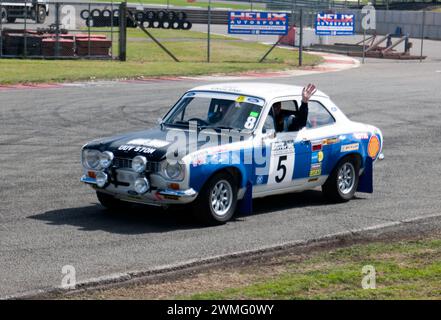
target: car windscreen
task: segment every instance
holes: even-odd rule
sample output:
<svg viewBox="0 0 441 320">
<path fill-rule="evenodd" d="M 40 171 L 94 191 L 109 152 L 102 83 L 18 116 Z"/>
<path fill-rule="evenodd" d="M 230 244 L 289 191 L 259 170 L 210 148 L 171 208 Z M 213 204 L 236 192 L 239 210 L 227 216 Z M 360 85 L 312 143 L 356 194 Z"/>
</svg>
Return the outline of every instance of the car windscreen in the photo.
<svg viewBox="0 0 441 320">
<path fill-rule="evenodd" d="M 164 123 L 170 125 L 177 125 L 188 126 L 190 122 L 194 122 L 200 127 L 227 129 L 250 131 L 254 130 L 257 124 L 264 105 L 264 100 L 259 98 L 235 94 L 231 94 L 207 92 L 189 92 L 181 98 L 165 119 Z"/>
</svg>

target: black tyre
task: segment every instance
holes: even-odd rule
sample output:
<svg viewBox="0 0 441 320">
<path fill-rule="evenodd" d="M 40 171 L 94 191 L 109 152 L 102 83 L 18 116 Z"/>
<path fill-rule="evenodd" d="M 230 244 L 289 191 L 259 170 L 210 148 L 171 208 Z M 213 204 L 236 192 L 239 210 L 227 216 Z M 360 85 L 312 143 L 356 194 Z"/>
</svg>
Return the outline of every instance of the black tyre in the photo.
<svg viewBox="0 0 441 320">
<path fill-rule="evenodd" d="M 220 172 L 211 177 L 207 183 L 205 184 L 193 205 L 193 213 L 198 220 L 204 224 L 215 225 L 223 224 L 231 219 L 236 209 L 237 203 L 237 186 L 234 178 L 228 172 Z"/>
<path fill-rule="evenodd" d="M 346 157 L 340 160 L 325 183 L 322 187 L 322 191 L 327 199 L 333 202 L 344 202 L 348 201 L 353 198 L 358 186 L 360 165 L 356 158 L 352 157 Z"/>
<path fill-rule="evenodd" d="M 135 14 L 135 19 L 140 22 L 141 22 L 141 23 L 145 21 L 146 19 L 145 13 L 142 11 L 137 11 Z"/>
<path fill-rule="evenodd" d="M 180 26 L 179 22 L 174 22 L 171 24 L 171 28 L 175 30 L 177 30 L 181 27 Z"/>
<path fill-rule="evenodd" d="M 161 24 L 161 28 L 165 29 L 169 29 L 173 26 L 172 25 L 169 21 L 163 21 Z"/>
<path fill-rule="evenodd" d="M 82 10 L 80 13 L 80 17 L 84 20 L 86 20 L 90 17 L 90 13 L 89 10 L 85 9 L 86 10 Z"/>
<path fill-rule="evenodd" d="M 142 24 L 145 29 L 146 27 L 146 29 L 151 27 L 151 22 L 147 20 L 142 23 Z"/>
<path fill-rule="evenodd" d="M 163 21 L 166 20 L 167 14 L 165 11 L 159 11 L 157 14 L 157 18 L 159 21 Z"/>
<path fill-rule="evenodd" d="M 100 192 L 97 191 L 96 194 L 99 201 L 105 208 L 111 211 L 116 211 L 128 206 L 129 204 L 125 202 L 115 198 L 112 196 L 108 194 Z"/>
<path fill-rule="evenodd" d="M 104 9 L 101 14 L 102 14 L 102 17 L 105 18 L 110 18 L 112 15 L 112 11 L 108 9 Z"/>
<path fill-rule="evenodd" d="M 178 22 L 181 22 L 185 20 L 187 16 L 185 12 L 179 12 L 176 14 L 176 18 Z"/>
<path fill-rule="evenodd" d="M 7 17 L 7 22 L 10 23 L 14 23 L 16 20 L 16 18 L 14 17 Z"/>
<path fill-rule="evenodd" d="M 192 27 L 192 23 L 188 21 L 183 21 L 185 22 L 181 22 L 179 25 L 179 28 L 183 30 L 190 30 Z"/>
<path fill-rule="evenodd" d="M 168 11 L 170 12 L 167 12 L 167 21 L 169 21 L 171 23 L 175 21 L 176 17 L 176 13 L 172 11 Z"/>
<path fill-rule="evenodd" d="M 151 27 L 154 28 L 161 28 L 162 24 L 160 21 L 155 21 L 157 20 L 151 22 Z"/>
<path fill-rule="evenodd" d="M 44 6 L 39 6 L 37 7 L 36 16 L 36 23 L 44 23 L 46 19 L 46 10 Z"/>
<path fill-rule="evenodd" d="M 156 18 L 156 13 L 153 11 L 145 11 L 145 15 L 147 20 L 151 22 L 155 20 Z"/>
<path fill-rule="evenodd" d="M 98 18 L 102 16 L 101 11 L 99 9 L 95 9 L 90 12 L 90 13 L 93 18 Z"/>
</svg>

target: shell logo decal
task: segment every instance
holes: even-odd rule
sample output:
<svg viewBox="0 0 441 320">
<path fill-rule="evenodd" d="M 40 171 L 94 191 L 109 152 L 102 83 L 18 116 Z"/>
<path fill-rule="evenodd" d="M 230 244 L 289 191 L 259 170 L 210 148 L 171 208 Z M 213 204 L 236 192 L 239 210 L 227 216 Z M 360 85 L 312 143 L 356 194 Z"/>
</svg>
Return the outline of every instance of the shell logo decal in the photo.
<svg viewBox="0 0 441 320">
<path fill-rule="evenodd" d="M 377 136 L 376 135 L 372 135 L 369 141 L 367 151 L 368 151 L 368 155 L 373 159 L 375 159 L 378 154 L 380 150 L 380 142 Z"/>
</svg>

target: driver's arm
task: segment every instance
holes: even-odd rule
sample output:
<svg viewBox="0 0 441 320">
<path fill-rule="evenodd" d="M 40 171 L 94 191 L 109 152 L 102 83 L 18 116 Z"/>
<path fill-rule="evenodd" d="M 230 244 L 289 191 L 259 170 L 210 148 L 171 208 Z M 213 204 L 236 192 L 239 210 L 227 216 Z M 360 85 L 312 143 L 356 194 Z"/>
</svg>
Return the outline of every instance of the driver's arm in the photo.
<svg viewBox="0 0 441 320">
<path fill-rule="evenodd" d="M 303 88 L 302 95 L 302 102 L 300 107 L 295 118 L 293 120 L 289 127 L 290 132 L 291 131 L 298 131 L 304 127 L 305 127 L 307 123 L 308 113 L 308 103 L 311 97 L 317 90 L 316 86 L 312 84 L 308 84 L 307 86 Z"/>
<path fill-rule="evenodd" d="M 308 103 L 302 101 L 301 105 L 297 113 L 296 112 L 296 117 L 293 117 L 292 121 L 289 126 L 289 131 L 298 131 L 304 127 L 305 127 L 307 123 L 308 113 Z"/>
</svg>

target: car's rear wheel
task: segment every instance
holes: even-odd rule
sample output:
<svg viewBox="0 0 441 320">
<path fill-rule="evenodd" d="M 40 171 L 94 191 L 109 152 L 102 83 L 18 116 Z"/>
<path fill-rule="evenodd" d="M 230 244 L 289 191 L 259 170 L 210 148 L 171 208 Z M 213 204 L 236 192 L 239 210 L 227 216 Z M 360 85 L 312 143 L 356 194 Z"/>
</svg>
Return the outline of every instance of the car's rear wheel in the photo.
<svg viewBox="0 0 441 320">
<path fill-rule="evenodd" d="M 125 207 L 129 204 L 116 198 L 108 194 L 101 192 L 97 191 L 96 194 L 99 201 L 105 208 L 111 211 L 117 211 L 124 208 Z"/>
<path fill-rule="evenodd" d="M 350 157 L 346 157 L 339 161 L 339 162 L 332 172 L 328 178 L 326 182 L 322 187 L 322 191 L 327 199 L 333 202 L 343 202 L 348 201 L 353 198 L 358 186 L 359 176 L 359 164 L 356 158 Z"/>
<path fill-rule="evenodd" d="M 237 186 L 233 177 L 228 172 L 221 172 L 214 175 L 206 184 L 195 201 L 193 208 L 193 212 L 197 219 L 205 224 L 216 225 L 225 223 L 231 219 L 236 209 L 237 201 Z"/>
</svg>

